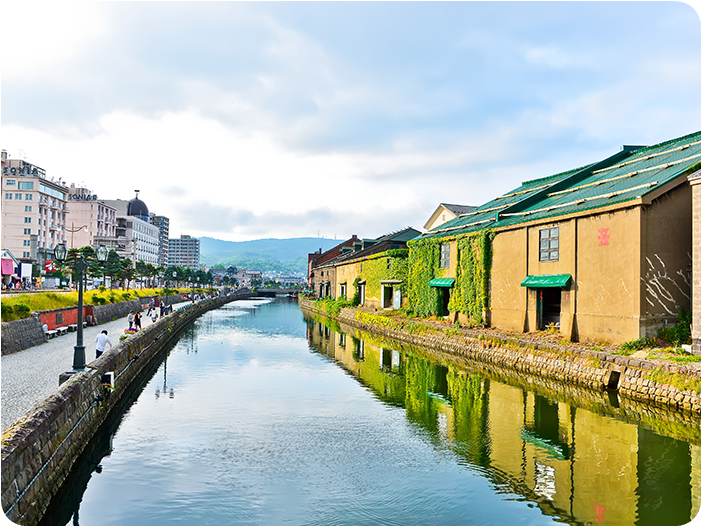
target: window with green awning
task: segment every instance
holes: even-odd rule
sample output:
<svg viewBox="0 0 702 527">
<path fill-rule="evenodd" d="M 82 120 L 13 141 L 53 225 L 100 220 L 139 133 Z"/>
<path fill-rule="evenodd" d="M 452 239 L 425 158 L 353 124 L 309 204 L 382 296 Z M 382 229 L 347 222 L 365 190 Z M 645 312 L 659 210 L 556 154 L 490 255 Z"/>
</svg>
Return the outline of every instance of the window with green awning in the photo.
<svg viewBox="0 0 702 527">
<path fill-rule="evenodd" d="M 569 274 L 555 274 L 551 275 L 529 275 L 522 281 L 521 286 L 524 287 L 536 288 L 551 287 L 565 287 L 569 286 L 572 280 L 572 276 Z"/>
</svg>

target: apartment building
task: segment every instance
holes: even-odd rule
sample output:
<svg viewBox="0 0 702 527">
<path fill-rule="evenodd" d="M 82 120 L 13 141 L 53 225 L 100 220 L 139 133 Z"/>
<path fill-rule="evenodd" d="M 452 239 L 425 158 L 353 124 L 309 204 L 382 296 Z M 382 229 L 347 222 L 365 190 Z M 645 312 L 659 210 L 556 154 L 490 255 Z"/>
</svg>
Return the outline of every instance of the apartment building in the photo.
<svg viewBox="0 0 702 527">
<path fill-rule="evenodd" d="M 153 213 L 149 213 L 149 222 L 159 229 L 158 242 L 159 247 L 158 252 L 158 265 L 166 267 L 168 264 L 169 234 L 169 225 L 170 221 L 168 217 L 157 215 Z"/>
<path fill-rule="evenodd" d="M 66 219 L 66 244 L 68 248 L 78 248 L 88 246 L 94 247 L 101 244 L 95 241 L 106 238 L 115 238 L 117 227 L 117 209 L 98 199 L 97 195 L 93 193 L 89 189 L 71 184 L 67 196 L 69 210 Z"/>
<path fill-rule="evenodd" d="M 47 177 L 44 169 L 23 160 L 9 158 L 7 152 L 3 150 L 1 154 L 2 186 L 2 233 L 1 240 L 2 248 L 11 252 L 19 262 L 44 264 L 45 259 L 53 259 L 53 249 L 59 242 L 66 242 L 65 232 L 66 218 L 68 212 L 67 199 L 68 189 L 60 179 L 56 181 Z"/>
<path fill-rule="evenodd" d="M 180 239 L 169 239 L 168 260 L 168 265 L 174 265 L 197 270 L 199 265 L 200 253 L 200 240 L 187 235 L 181 235 Z"/>
</svg>

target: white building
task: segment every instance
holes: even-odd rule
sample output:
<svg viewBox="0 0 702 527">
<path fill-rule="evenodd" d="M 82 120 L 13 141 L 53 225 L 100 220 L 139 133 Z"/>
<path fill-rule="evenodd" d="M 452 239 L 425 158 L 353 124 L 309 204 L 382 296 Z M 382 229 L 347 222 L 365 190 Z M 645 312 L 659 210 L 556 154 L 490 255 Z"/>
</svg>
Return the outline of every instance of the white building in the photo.
<svg viewBox="0 0 702 527">
<path fill-rule="evenodd" d="M 195 270 L 199 270 L 200 250 L 200 240 L 187 235 L 181 235 L 180 239 L 169 239 L 168 262 L 168 266 L 178 266 Z"/>
<path fill-rule="evenodd" d="M 104 200 L 105 204 L 116 209 L 117 224 L 116 231 L 116 240 L 114 244 L 104 243 L 110 240 L 99 239 L 109 248 L 114 248 L 122 258 L 130 258 L 134 264 L 139 261 L 157 266 L 159 251 L 159 228 L 149 222 L 149 212 L 145 203 L 138 199 L 138 190 L 137 197 L 131 200 Z"/>
</svg>

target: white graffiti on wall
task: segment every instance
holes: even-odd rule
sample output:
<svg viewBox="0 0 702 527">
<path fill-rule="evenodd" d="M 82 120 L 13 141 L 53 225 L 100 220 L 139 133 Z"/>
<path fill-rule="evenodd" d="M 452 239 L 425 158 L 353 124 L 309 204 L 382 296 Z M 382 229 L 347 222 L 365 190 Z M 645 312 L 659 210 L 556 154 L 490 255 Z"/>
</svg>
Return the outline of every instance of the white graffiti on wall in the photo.
<svg viewBox="0 0 702 527">
<path fill-rule="evenodd" d="M 686 270 L 681 269 L 676 271 L 674 276 L 670 276 L 666 266 L 662 259 L 656 254 L 653 254 L 657 262 L 652 261 L 649 257 L 646 257 L 648 265 L 645 276 L 641 278 L 646 291 L 645 296 L 647 303 L 654 308 L 662 308 L 668 315 L 678 315 L 680 307 L 676 299 L 686 298 L 690 300 L 690 285 Z M 691 256 L 688 252 L 688 256 L 691 262 Z"/>
</svg>

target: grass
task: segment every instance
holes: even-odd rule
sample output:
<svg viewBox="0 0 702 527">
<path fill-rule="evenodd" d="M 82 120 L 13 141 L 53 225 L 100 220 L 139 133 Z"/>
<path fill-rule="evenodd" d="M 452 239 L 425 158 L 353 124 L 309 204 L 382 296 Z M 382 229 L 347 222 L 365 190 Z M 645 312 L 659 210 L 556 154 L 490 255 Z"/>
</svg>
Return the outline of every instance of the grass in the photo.
<svg viewBox="0 0 702 527">
<path fill-rule="evenodd" d="M 3 296 L 1 300 L 2 312 L 2 322 L 28 318 L 32 312 L 45 311 L 60 308 L 78 306 L 78 291 L 70 292 L 52 292 L 12 295 Z M 83 300 L 84 304 L 102 305 L 136 299 L 140 297 L 150 297 L 164 294 L 162 289 L 144 289 L 134 290 L 108 289 L 103 288 L 84 292 Z M 177 292 L 190 292 L 190 289 L 182 289 Z M 173 289 L 169 289 L 171 294 L 175 294 Z"/>
<path fill-rule="evenodd" d="M 692 391 L 698 394 L 701 392 L 701 385 L 699 377 L 689 377 L 674 373 L 666 373 L 659 369 L 658 369 L 645 376 L 645 378 L 654 382 L 662 384 L 667 384 L 674 387 L 683 392 L 688 391 Z"/>
</svg>

